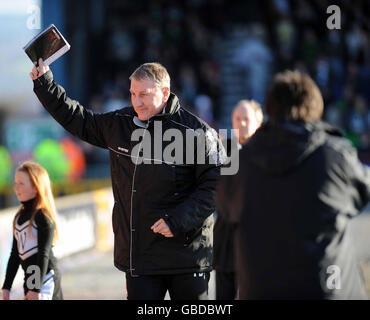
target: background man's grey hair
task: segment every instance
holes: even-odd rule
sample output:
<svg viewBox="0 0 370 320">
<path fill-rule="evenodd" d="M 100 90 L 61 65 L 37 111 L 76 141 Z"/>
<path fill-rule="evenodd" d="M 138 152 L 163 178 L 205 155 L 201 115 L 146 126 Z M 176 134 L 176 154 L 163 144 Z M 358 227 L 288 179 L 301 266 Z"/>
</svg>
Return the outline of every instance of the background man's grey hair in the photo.
<svg viewBox="0 0 370 320">
<path fill-rule="evenodd" d="M 147 79 L 154 81 L 155 85 L 159 87 L 166 87 L 170 88 L 170 77 L 165 67 L 159 63 L 153 62 L 149 63 L 147 63 L 143 64 L 136 69 L 129 78 L 130 80 L 134 79 L 139 81 Z"/>
</svg>

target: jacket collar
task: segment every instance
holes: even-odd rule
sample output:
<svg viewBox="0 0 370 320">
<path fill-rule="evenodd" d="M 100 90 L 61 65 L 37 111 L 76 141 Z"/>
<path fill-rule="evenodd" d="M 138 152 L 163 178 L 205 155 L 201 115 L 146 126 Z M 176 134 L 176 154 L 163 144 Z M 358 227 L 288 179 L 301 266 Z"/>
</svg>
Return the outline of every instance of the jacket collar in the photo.
<svg viewBox="0 0 370 320">
<path fill-rule="evenodd" d="M 175 94 L 171 92 L 168 100 L 163 110 L 159 113 L 155 115 L 151 118 L 151 120 L 155 120 L 168 117 L 174 114 L 179 111 L 180 107 L 179 101 L 178 97 Z"/>
</svg>

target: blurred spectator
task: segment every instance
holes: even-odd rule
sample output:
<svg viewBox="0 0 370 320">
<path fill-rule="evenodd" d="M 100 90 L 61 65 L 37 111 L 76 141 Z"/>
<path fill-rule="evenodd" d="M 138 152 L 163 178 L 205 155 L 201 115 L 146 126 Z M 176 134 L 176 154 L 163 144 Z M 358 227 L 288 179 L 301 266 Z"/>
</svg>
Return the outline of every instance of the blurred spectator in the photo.
<svg viewBox="0 0 370 320">
<path fill-rule="evenodd" d="M 278 50 L 277 54 L 279 54 L 282 61 L 285 64 L 289 63 L 293 59 L 295 43 L 296 39 L 296 30 L 291 20 L 286 18 L 281 20 L 277 24 L 276 33 L 277 31 Z"/>
<path fill-rule="evenodd" d="M 181 67 L 180 72 L 180 95 L 183 100 L 184 100 L 185 104 L 191 104 L 193 100 L 194 101 L 196 94 L 197 82 L 196 75 L 193 68 L 188 65 L 185 65 Z"/>
<path fill-rule="evenodd" d="M 106 112 L 117 110 L 129 105 L 129 103 L 125 98 L 124 92 L 122 91 L 118 88 L 116 88 L 111 94 L 105 102 L 104 104 L 103 111 Z"/>
<path fill-rule="evenodd" d="M 203 94 L 199 94 L 195 99 L 195 105 L 196 113 L 201 119 L 205 120 L 208 124 L 212 126 L 214 121 L 213 116 L 213 110 L 212 101 L 208 95 Z"/>
<path fill-rule="evenodd" d="M 264 41 L 266 31 L 264 25 L 256 24 L 251 26 L 248 37 L 239 46 L 235 53 L 234 62 L 240 65 L 240 67 L 244 69 L 246 76 L 245 81 L 246 85 L 245 90 L 245 95 L 258 102 L 262 103 L 264 99 L 265 91 L 271 75 L 271 64 L 273 59 L 271 49 L 266 44 L 265 39 Z"/>
</svg>

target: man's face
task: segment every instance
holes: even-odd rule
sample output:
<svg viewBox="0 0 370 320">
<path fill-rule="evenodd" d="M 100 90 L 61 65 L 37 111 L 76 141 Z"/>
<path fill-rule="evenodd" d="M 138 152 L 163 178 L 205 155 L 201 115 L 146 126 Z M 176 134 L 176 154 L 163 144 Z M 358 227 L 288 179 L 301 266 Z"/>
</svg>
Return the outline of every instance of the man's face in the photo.
<svg viewBox="0 0 370 320">
<path fill-rule="evenodd" d="M 148 79 L 140 80 L 132 79 L 130 89 L 131 97 L 131 101 L 134 108 L 140 120 L 145 121 L 160 112 L 161 112 L 166 103 L 168 99 L 169 93 L 169 88 L 166 87 L 162 88 L 155 86 L 155 82 Z"/>
<path fill-rule="evenodd" d="M 247 104 L 239 104 L 234 111 L 232 117 L 232 121 L 233 129 L 238 129 L 239 133 L 237 137 L 239 141 L 239 143 L 243 144 L 253 135 L 260 125 L 255 112 L 253 108 Z"/>
</svg>

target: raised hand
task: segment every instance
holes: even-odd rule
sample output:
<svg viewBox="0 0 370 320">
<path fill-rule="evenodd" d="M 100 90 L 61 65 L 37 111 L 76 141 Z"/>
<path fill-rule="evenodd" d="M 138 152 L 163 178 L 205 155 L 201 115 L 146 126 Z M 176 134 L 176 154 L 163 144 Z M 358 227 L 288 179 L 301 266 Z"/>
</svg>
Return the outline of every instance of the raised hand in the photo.
<svg viewBox="0 0 370 320">
<path fill-rule="evenodd" d="M 38 69 L 40 70 L 37 70 L 36 66 L 34 66 L 31 73 L 30 74 L 31 79 L 34 80 L 35 80 L 40 77 L 45 73 L 50 70 L 49 66 L 44 65 L 44 64 L 41 58 L 40 57 L 38 64 L 39 62 L 39 66 Z"/>
</svg>

